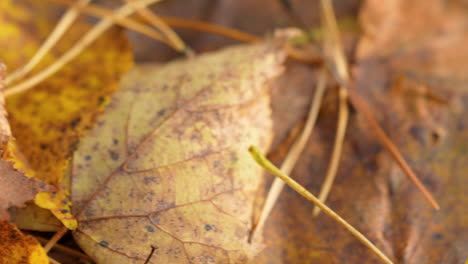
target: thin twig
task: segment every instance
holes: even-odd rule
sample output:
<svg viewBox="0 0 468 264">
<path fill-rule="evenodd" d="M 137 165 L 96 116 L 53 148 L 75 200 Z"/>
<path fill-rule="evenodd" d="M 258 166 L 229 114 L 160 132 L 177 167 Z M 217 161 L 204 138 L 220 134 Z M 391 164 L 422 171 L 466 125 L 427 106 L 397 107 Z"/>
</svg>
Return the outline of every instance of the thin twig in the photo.
<svg viewBox="0 0 468 264">
<path fill-rule="evenodd" d="M 350 100 L 354 107 L 358 110 L 370 124 L 377 135 L 377 137 L 381 144 L 389 151 L 391 155 L 402 169 L 404 172 L 417 188 L 421 191 L 424 196 L 435 209 L 439 211 L 440 206 L 431 194 L 425 187 L 418 178 L 411 168 L 407 163 L 397 148 L 390 139 L 385 132 L 380 126 L 372 114 L 365 102 L 355 91 L 349 90 Z"/>
<path fill-rule="evenodd" d="M 311 102 L 309 113 L 304 127 L 300 135 L 293 144 L 281 166 L 281 171 L 290 174 L 296 163 L 299 157 L 303 151 L 315 125 L 326 86 L 326 70 L 322 69 L 319 74 L 316 90 Z M 271 186 L 261 213 L 259 219 L 252 230 L 250 236 L 249 241 L 253 241 L 257 234 L 262 232 L 264 225 L 276 202 L 284 186 L 284 182 L 280 179 L 276 178 Z"/>
<path fill-rule="evenodd" d="M 83 13 L 94 16 L 104 19 L 108 18 L 112 20 L 116 24 L 117 24 L 134 31 L 161 42 L 175 49 L 172 45 L 162 34 L 148 26 L 142 23 L 136 21 L 132 19 L 124 17 L 120 18 L 116 17 L 114 11 L 99 7 L 95 5 L 89 4 L 90 5 L 77 7 L 78 10 Z M 74 2 L 71 0 L 47 0 L 58 4 L 68 6 L 73 6 Z"/>
<path fill-rule="evenodd" d="M 78 17 L 79 13 L 76 7 L 85 6 L 88 4 L 90 0 L 80 0 L 72 5 L 62 17 L 46 40 L 35 54 L 27 64 L 21 68 L 11 73 L 5 80 L 5 84 L 8 85 L 14 81 L 23 77 L 33 69 L 41 60 L 55 45 L 60 39 L 74 21 Z"/>
<path fill-rule="evenodd" d="M 333 65 L 337 72 L 337 74 L 345 84 L 349 81 L 349 74 L 348 67 L 342 46 L 338 27 L 331 0 L 321 0 L 322 14 L 322 20 L 324 31 L 324 50 L 325 56 L 331 58 Z M 348 98 L 346 87 L 339 85 L 338 108 L 339 106 L 338 114 L 337 127 L 334 144 L 331 157 L 324 182 L 323 183 L 319 195 L 320 201 L 325 202 L 326 199 L 330 191 L 337 173 L 345 136 L 349 115 L 349 111 L 347 103 L 347 96 Z M 316 206 L 313 210 L 313 215 L 318 215 L 320 208 Z"/>
<path fill-rule="evenodd" d="M 92 261 L 92 258 L 87 255 L 82 253 L 78 251 L 60 244 L 55 244 L 53 247 L 54 250 L 60 251 L 68 255 L 80 258 L 86 260 Z M 33 236 L 42 244 L 47 244 L 49 240 L 39 236 Z"/>
<path fill-rule="evenodd" d="M 162 19 L 157 15 L 145 7 L 136 7 L 138 13 L 145 19 L 155 27 L 160 30 L 173 45 L 176 50 L 180 52 L 184 52 L 187 48 L 186 44 L 183 41 Z M 135 0 L 125 0 L 126 2 L 131 4 L 135 2 Z"/>
<path fill-rule="evenodd" d="M 21 83 L 6 89 L 4 93 L 5 97 L 11 96 L 17 93 L 25 91 L 35 86 L 61 69 L 66 64 L 75 58 L 86 48 L 98 38 L 99 36 L 113 25 L 113 20 L 110 18 L 104 18 L 95 26 L 81 39 L 59 59 L 42 71 Z M 135 12 L 134 5 L 127 4 L 115 11 L 114 18 L 121 18 L 126 17 Z M 138 0 L 134 3 L 142 6 L 146 6 L 153 3 L 161 1 L 162 0 Z"/>
<path fill-rule="evenodd" d="M 61 238 L 67 233 L 68 229 L 64 226 L 62 226 L 62 228 L 58 230 L 44 246 L 45 247 L 43 247 L 46 253 L 50 251 Z"/>
<path fill-rule="evenodd" d="M 298 193 L 318 207 L 350 232 L 360 241 L 367 247 L 373 251 L 380 259 L 386 263 L 394 263 L 381 251 L 369 240 L 361 233 L 331 209 L 323 203 L 306 189 L 283 172 L 274 165 L 262 154 L 258 148 L 251 146 L 249 149 L 249 151 L 257 163 L 265 169 L 283 181 Z"/>
</svg>

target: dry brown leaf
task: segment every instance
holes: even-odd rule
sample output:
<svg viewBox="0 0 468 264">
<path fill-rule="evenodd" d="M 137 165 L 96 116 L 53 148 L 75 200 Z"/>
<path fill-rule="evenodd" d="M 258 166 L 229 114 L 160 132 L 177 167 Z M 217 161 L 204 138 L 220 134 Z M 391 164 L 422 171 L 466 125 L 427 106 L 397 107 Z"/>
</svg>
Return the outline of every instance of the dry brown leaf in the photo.
<svg viewBox="0 0 468 264">
<path fill-rule="evenodd" d="M 140 263 L 149 257 L 149 263 L 243 263 L 258 252 L 260 244 L 248 244 L 248 235 L 251 228 L 254 198 L 262 180 L 262 173 L 247 151 L 249 144 L 257 144 L 265 150 L 271 142 L 271 125 L 268 90 L 266 82 L 280 73 L 284 54 L 275 44 L 268 43 L 251 46 L 234 47 L 212 54 L 207 54 L 191 60 L 174 62 L 159 68 L 153 66 L 139 67 L 124 79 L 120 89 L 112 99 L 110 105 L 93 130 L 82 140 L 73 160 L 72 187 L 74 213 L 79 221 L 79 227 L 73 234 L 82 248 L 99 263 Z"/>
<path fill-rule="evenodd" d="M 371 105 L 381 124 L 440 203 L 442 209 L 437 212 L 432 209 L 405 177 L 391 158 L 382 148 L 367 123 L 359 113 L 354 113 L 351 118 L 337 180 L 331 191 L 329 205 L 365 234 L 398 263 L 463 263 L 468 257 L 467 213 L 466 178 L 467 143 L 467 83 L 468 55 L 465 48 L 468 42 L 466 9 L 453 2 L 441 1 L 369 1 L 362 10 L 362 21 L 365 35 L 359 44 L 354 72 L 356 80 L 355 88 Z M 267 225 L 266 241 L 270 241 L 268 248 L 256 259 L 258 263 L 379 263 L 343 230 L 334 228 L 324 217 L 310 218 L 311 206 L 301 203 L 301 198 L 287 190 Z M 305 153 L 292 176 L 314 193 L 318 192 L 325 171 L 334 129 L 334 112 L 336 106 L 331 104 L 334 93 L 328 93 L 314 134 Z M 273 155 L 279 161 L 285 149 L 281 149 Z"/>
</svg>

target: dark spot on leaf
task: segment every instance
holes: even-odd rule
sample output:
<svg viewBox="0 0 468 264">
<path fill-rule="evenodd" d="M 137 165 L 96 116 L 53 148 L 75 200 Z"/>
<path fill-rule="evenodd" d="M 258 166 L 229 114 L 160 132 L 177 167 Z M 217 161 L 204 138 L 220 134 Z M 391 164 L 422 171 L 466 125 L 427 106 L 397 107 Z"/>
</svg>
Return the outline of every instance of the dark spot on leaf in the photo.
<svg viewBox="0 0 468 264">
<path fill-rule="evenodd" d="M 437 233 L 433 235 L 433 238 L 436 240 L 440 240 L 444 237 L 443 236 L 441 233 Z"/>
<path fill-rule="evenodd" d="M 110 244 L 108 242 L 103 240 L 104 241 L 100 241 L 99 244 L 104 247 L 106 247 Z"/>
<path fill-rule="evenodd" d="M 112 160 L 117 161 L 119 158 L 119 154 L 117 152 L 110 150 L 109 153 Z"/>
<path fill-rule="evenodd" d="M 209 231 L 213 229 L 213 227 L 211 225 L 207 224 L 206 223 L 204 227 L 206 231 Z"/>
<path fill-rule="evenodd" d="M 91 161 L 91 156 L 90 155 L 86 155 L 85 158 L 85 160 L 89 161 L 90 159 Z"/>
<path fill-rule="evenodd" d="M 411 136 L 421 144 L 424 145 L 425 141 L 424 140 L 424 134 L 425 130 L 423 127 L 419 126 L 412 126 L 409 131 Z"/>
<path fill-rule="evenodd" d="M 157 112 L 157 116 L 159 117 L 163 116 L 166 112 L 166 109 L 162 109 Z"/>
<path fill-rule="evenodd" d="M 151 226 L 145 226 L 146 230 L 149 232 L 154 232 L 155 231 L 153 227 Z"/>
<path fill-rule="evenodd" d="M 155 183 L 159 182 L 157 181 L 157 177 L 151 176 L 153 177 L 144 177 L 143 181 L 144 181 L 145 184 L 149 184 L 154 182 Z"/>
<path fill-rule="evenodd" d="M 41 145 L 40 143 L 40 146 L 41 150 L 45 150 L 47 147 L 47 145 L 42 143 Z"/>
<path fill-rule="evenodd" d="M 68 210 L 64 209 L 60 211 L 62 212 L 61 213 L 65 214 L 69 212 Z"/>
<path fill-rule="evenodd" d="M 73 128 L 74 128 L 80 123 L 81 119 L 80 117 L 74 119 L 70 122 L 70 126 Z"/>
<path fill-rule="evenodd" d="M 118 145 L 119 141 L 116 139 L 114 139 L 113 142 L 114 145 Z"/>
<path fill-rule="evenodd" d="M 105 98 L 102 96 L 101 95 L 98 99 L 98 105 L 100 105 L 104 103 L 105 102 Z"/>
<path fill-rule="evenodd" d="M 441 138 L 441 137 L 440 133 L 436 131 L 432 131 L 431 134 L 431 139 L 433 144 L 438 144 L 440 142 Z"/>
</svg>

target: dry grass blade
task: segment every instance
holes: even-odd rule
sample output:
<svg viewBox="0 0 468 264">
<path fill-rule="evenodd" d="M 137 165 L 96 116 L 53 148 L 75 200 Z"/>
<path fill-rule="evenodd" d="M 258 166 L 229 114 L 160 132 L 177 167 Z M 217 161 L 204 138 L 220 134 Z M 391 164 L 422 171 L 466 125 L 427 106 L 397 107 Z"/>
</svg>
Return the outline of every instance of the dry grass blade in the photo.
<svg viewBox="0 0 468 264">
<path fill-rule="evenodd" d="M 332 4 L 330 0 L 321 0 L 322 14 L 322 20 L 325 38 L 324 39 L 324 50 L 325 56 L 330 58 L 333 62 L 334 67 L 341 80 L 346 84 L 349 80 L 349 74 L 348 67 L 341 43 L 338 27 Z M 339 88 L 338 106 L 339 104 L 337 127 L 334 144 L 330 161 L 327 171 L 325 179 L 320 191 L 319 196 L 320 201 L 324 202 L 326 199 L 330 191 L 337 173 L 349 117 L 349 111 L 347 103 L 347 90 L 342 84 Z M 318 215 L 320 211 L 320 208 L 316 206 L 313 211 L 313 215 Z"/>
<path fill-rule="evenodd" d="M 95 26 L 81 39 L 59 59 L 42 71 L 21 83 L 6 89 L 4 93 L 6 97 L 28 90 L 60 70 L 63 66 L 75 58 L 86 48 L 97 39 L 100 35 L 114 24 L 112 18 L 105 18 Z M 127 17 L 135 12 L 135 8 L 133 4 L 131 5 L 127 4 L 115 11 L 114 16 L 117 19 Z M 162 0 L 138 0 L 134 2 L 140 6 L 146 6 Z"/>
<path fill-rule="evenodd" d="M 381 251 L 369 240 L 361 233 L 336 213 L 298 183 L 284 173 L 274 165 L 262 154 L 258 148 L 252 146 L 248 149 L 252 156 L 258 164 L 271 173 L 283 181 L 302 196 L 313 203 L 317 206 L 328 215 L 344 227 L 350 232 L 360 241 L 367 247 L 373 251 L 380 259 L 386 263 L 394 263 Z"/>
<path fill-rule="evenodd" d="M 294 143 L 287 155 L 281 166 L 281 170 L 287 174 L 291 173 L 298 159 L 305 147 L 314 127 L 319 111 L 322 99 L 326 86 L 326 70 L 322 69 L 319 75 L 317 86 L 316 90 L 311 103 L 309 113 L 304 127 L 300 135 Z M 255 225 L 251 232 L 250 238 L 251 242 L 255 238 L 257 234 L 262 232 L 264 225 L 274 206 L 280 194 L 284 187 L 284 183 L 280 178 L 276 178 L 271 186 L 264 205 L 261 212 L 259 219 Z"/>
<path fill-rule="evenodd" d="M 146 25 L 129 18 L 119 18 L 115 17 L 114 12 L 91 4 L 90 4 L 86 6 L 80 6 L 76 8 L 81 11 L 80 12 L 84 13 L 101 18 L 110 18 L 114 23 L 122 26 L 126 28 L 134 31 L 161 42 L 175 49 L 176 49 L 162 34 L 157 31 Z M 72 7 L 74 4 L 74 2 L 70 0 L 47 0 L 61 5 Z"/>
<path fill-rule="evenodd" d="M 187 46 L 179 36 L 158 16 L 148 9 L 148 8 L 136 6 L 137 12 L 145 19 L 155 27 L 160 30 L 173 45 L 176 50 L 180 52 L 184 52 L 187 50 Z M 131 4 L 135 2 L 135 0 L 126 0 L 126 2 Z"/>
<path fill-rule="evenodd" d="M 52 32 L 46 40 L 35 54 L 27 64 L 21 68 L 11 73 L 5 80 L 5 84 L 8 85 L 14 81 L 23 77 L 33 69 L 41 60 L 55 45 L 60 39 L 77 17 L 79 13 L 76 7 L 85 6 L 88 4 L 90 0 L 79 0 L 78 2 L 74 3 L 74 5 L 70 7 L 57 24 Z"/>
</svg>

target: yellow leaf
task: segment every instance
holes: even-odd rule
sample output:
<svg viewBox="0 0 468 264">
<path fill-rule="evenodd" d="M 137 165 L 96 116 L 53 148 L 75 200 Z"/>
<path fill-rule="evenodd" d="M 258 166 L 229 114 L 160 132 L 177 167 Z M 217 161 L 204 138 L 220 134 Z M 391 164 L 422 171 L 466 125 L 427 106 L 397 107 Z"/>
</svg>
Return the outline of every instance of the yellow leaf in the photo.
<svg viewBox="0 0 468 264">
<path fill-rule="evenodd" d="M 9 119 L 18 148 L 24 155 L 36 178 L 60 188 L 56 194 L 41 193 L 36 200 L 36 204 L 51 211 L 57 217 L 69 228 L 77 227 L 71 213 L 67 187 L 62 185 L 64 172 L 76 144 L 85 131 L 93 125 L 97 116 L 102 110 L 107 98 L 116 88 L 119 77 L 132 66 L 131 49 L 122 30 L 114 29 L 106 33 L 95 43 L 78 57 L 56 74 L 30 91 L 7 98 L 6 107 L 9 114 Z M 0 13 L 0 22 L 2 29 L 0 36 L 0 45 L 9 51 L 1 54 L 10 71 L 23 66 L 36 51 L 56 24 L 58 18 L 54 14 L 55 6 L 40 0 L 28 1 L 15 1 L 7 0 L 2 2 Z M 83 19 L 79 19 L 62 39 L 52 53 L 47 55 L 38 68 L 46 67 L 72 46 L 90 27 Z M 43 210 L 36 209 L 38 214 L 45 214 Z M 5 32 L 2 28 L 9 28 Z"/>
<path fill-rule="evenodd" d="M 262 172 L 250 157 L 247 151 L 249 144 L 259 144 L 263 150 L 268 149 L 272 136 L 272 126 L 267 82 L 281 72 L 284 53 L 270 42 L 251 46 L 241 46 L 187 60 L 170 63 L 163 67 L 145 66 L 137 68 L 123 79 L 119 91 L 113 96 L 110 104 L 94 129 L 82 139 L 73 159 L 71 180 L 74 209 L 80 226 L 73 233 L 78 244 L 99 263 L 128 263 L 143 262 L 150 257 L 149 263 L 243 263 L 257 253 L 261 247 L 258 243 L 249 244 L 248 237 L 252 224 L 252 215 L 255 196 L 262 181 Z"/>
<path fill-rule="evenodd" d="M 44 250 L 37 240 L 30 236 L 23 234 L 14 226 L 5 221 L 0 221 L 0 264 L 48 264 L 49 262 L 48 258 Z"/>
</svg>

